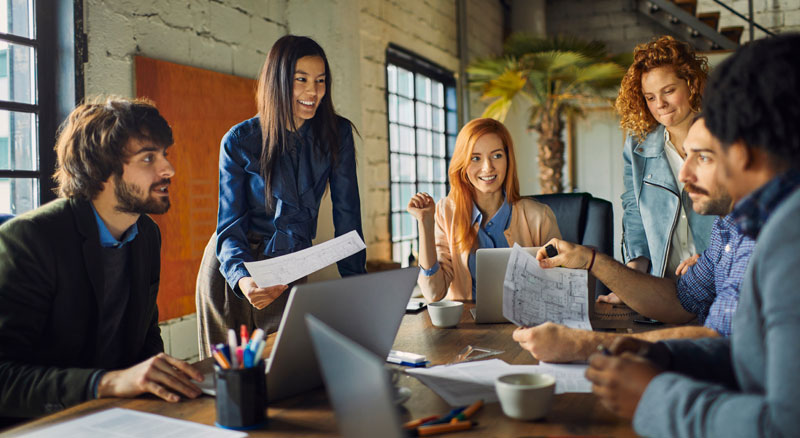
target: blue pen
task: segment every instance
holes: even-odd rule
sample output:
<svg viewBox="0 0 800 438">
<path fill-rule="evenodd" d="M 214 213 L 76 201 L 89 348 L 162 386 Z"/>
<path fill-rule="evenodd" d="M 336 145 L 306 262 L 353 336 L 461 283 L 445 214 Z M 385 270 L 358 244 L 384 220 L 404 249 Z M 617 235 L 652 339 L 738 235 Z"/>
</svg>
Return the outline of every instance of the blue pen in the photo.
<svg viewBox="0 0 800 438">
<path fill-rule="evenodd" d="M 452 410 L 446 415 L 436 420 L 430 421 L 423 424 L 420 426 L 427 426 L 431 425 L 449 423 L 453 418 L 457 416 L 468 407 L 463 405 L 462 407 L 456 408 Z"/>
<path fill-rule="evenodd" d="M 253 366 L 253 358 L 254 354 L 252 350 L 249 348 L 247 348 L 243 350 L 243 362 L 244 362 L 243 366 L 244 368 L 248 368 Z"/>
<path fill-rule="evenodd" d="M 218 351 L 223 354 L 228 361 L 231 362 L 230 350 L 229 346 L 223 343 L 217 343 L 215 347 L 217 351 Z"/>
</svg>

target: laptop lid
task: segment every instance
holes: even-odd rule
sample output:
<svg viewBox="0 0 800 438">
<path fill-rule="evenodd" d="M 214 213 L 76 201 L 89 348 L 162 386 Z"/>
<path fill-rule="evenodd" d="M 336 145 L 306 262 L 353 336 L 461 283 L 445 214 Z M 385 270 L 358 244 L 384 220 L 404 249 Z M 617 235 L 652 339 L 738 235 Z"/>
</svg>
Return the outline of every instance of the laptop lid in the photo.
<svg viewBox="0 0 800 438">
<path fill-rule="evenodd" d="M 503 283 L 512 248 L 481 248 L 476 251 L 476 302 L 474 316 L 476 323 L 505 323 L 509 322 L 503 315 L 502 309 Z M 540 247 L 522 248 L 534 256 Z"/>
<path fill-rule="evenodd" d="M 306 315 L 305 319 L 316 355 L 319 362 L 329 399 L 333 406 L 336 415 L 339 431 L 342 436 L 357 438 L 372 438 L 376 437 L 399 438 L 403 436 L 400 418 L 393 400 L 393 389 L 382 358 L 374 354 L 335 330 L 312 315 Z"/>
<path fill-rule="evenodd" d="M 271 353 L 267 378 L 267 394 L 270 401 L 279 400 L 322 385 L 321 376 L 308 333 L 304 318 L 305 314 L 311 314 L 379 357 L 386 358 L 393 343 L 418 275 L 418 267 L 353 276 L 335 280 L 298 285 L 292 288 L 278 331 L 277 337 Z"/>
</svg>

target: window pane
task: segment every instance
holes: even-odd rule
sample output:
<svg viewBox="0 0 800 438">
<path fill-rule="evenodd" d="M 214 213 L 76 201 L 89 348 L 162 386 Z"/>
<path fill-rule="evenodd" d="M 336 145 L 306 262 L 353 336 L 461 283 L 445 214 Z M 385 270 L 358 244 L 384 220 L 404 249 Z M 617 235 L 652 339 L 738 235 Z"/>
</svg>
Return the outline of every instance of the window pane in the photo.
<svg viewBox="0 0 800 438">
<path fill-rule="evenodd" d="M 444 110 L 434 108 L 432 116 L 432 129 L 437 132 L 444 132 Z"/>
<path fill-rule="evenodd" d="M 397 68 L 393 65 L 387 65 L 387 88 L 390 93 L 397 93 Z"/>
<path fill-rule="evenodd" d="M 446 105 L 447 109 L 452 110 L 456 110 L 456 91 L 455 87 L 447 87 L 445 91 Z"/>
<path fill-rule="evenodd" d="M 416 179 L 416 168 L 413 156 L 407 155 L 399 155 L 400 160 L 399 163 L 399 180 L 405 182 L 414 182 Z M 408 203 L 408 198 L 403 201 Z"/>
<path fill-rule="evenodd" d="M 457 134 L 458 129 L 457 124 L 457 115 L 455 111 L 447 111 L 447 130 L 446 130 L 448 134 Z"/>
<path fill-rule="evenodd" d="M 391 181 L 394 182 L 400 181 L 400 157 L 398 154 L 390 153 L 390 165 Z"/>
<path fill-rule="evenodd" d="M 419 101 L 430 102 L 431 96 L 431 80 L 428 78 L 420 74 L 416 74 L 416 99 Z"/>
<path fill-rule="evenodd" d="M 432 134 L 432 151 L 434 156 L 441 157 L 445 157 L 445 138 L 444 134 Z"/>
<path fill-rule="evenodd" d="M 39 156 L 38 158 L 37 119 L 34 114 L 28 113 L 13 112 L 5 110 L 0 110 L 0 169 L 7 170 L 38 170 Z"/>
<path fill-rule="evenodd" d="M 401 226 L 402 228 L 401 219 L 401 213 L 393 213 L 392 216 L 392 240 L 395 241 L 401 239 Z"/>
<path fill-rule="evenodd" d="M 417 159 L 417 181 L 431 181 L 433 171 L 432 167 L 431 158 L 426 157 L 422 156 L 418 156 Z"/>
<path fill-rule="evenodd" d="M 402 213 L 403 227 L 403 238 L 408 239 L 416 237 L 416 222 L 414 218 L 408 213 Z M 410 244 L 407 249 L 409 251 L 404 255 L 406 260 L 410 252 Z"/>
<path fill-rule="evenodd" d="M 416 148 L 415 143 L 414 129 L 409 127 L 399 126 L 399 151 L 408 153 L 412 154 L 415 153 Z"/>
<path fill-rule="evenodd" d="M 393 243 L 392 248 L 392 253 L 393 261 L 397 262 L 398 263 L 402 263 L 401 260 L 401 243 L 397 242 L 398 243 Z"/>
<path fill-rule="evenodd" d="M 434 198 L 437 200 L 444 198 L 446 195 L 446 188 L 445 184 L 436 184 L 434 189 L 435 193 Z"/>
<path fill-rule="evenodd" d="M 416 129 L 417 137 L 417 154 L 422 154 L 431 155 L 432 151 L 431 137 L 432 137 L 430 132 L 426 130 L 422 129 Z"/>
<path fill-rule="evenodd" d="M 35 38 L 33 25 L 31 0 L 5 0 L 0 3 L 0 32 L 11 34 L 28 38 Z"/>
<path fill-rule="evenodd" d="M 432 81 L 432 97 L 431 102 L 438 107 L 442 107 L 444 103 L 444 89 L 443 84 L 437 81 Z"/>
<path fill-rule="evenodd" d="M 401 244 L 401 255 L 400 253 L 401 260 L 400 262 L 402 267 L 408 267 L 409 256 L 411 253 L 411 245 L 409 241 L 403 241 Z"/>
<path fill-rule="evenodd" d="M 456 136 L 452 135 L 448 135 L 447 138 L 447 144 L 448 156 L 452 156 L 454 152 Z"/>
<path fill-rule="evenodd" d="M 434 193 L 434 185 L 431 183 L 419 183 L 418 186 L 420 191 L 425 193 L 432 194 Z"/>
<path fill-rule="evenodd" d="M 398 85 L 397 83 L 398 94 L 410 98 L 414 98 L 413 81 L 413 74 L 406 70 L 398 67 Z"/>
<path fill-rule="evenodd" d="M 411 183 L 409 184 L 402 184 L 401 187 L 401 199 L 400 197 L 401 206 L 407 206 L 411 198 L 416 192 L 416 188 L 415 184 Z M 405 208 L 402 209 L 405 210 Z"/>
<path fill-rule="evenodd" d="M 413 126 L 414 122 L 414 115 L 413 102 L 414 101 L 400 97 L 399 100 L 399 122 L 405 124 L 409 126 Z"/>
<path fill-rule="evenodd" d="M 433 180 L 436 182 L 446 182 L 446 163 L 444 159 L 433 159 Z"/>
<path fill-rule="evenodd" d="M 398 122 L 398 98 L 395 94 L 390 94 L 388 100 L 388 116 L 390 122 Z"/>
<path fill-rule="evenodd" d="M 391 196 L 391 211 L 399 211 L 403 210 L 402 205 L 400 201 L 400 189 L 398 185 L 393 183 L 390 188 Z"/>
<path fill-rule="evenodd" d="M 416 102 L 416 123 L 418 127 L 430 129 L 431 125 L 431 109 L 430 105 L 420 102 Z"/>
<path fill-rule="evenodd" d="M 390 152 L 396 152 L 400 150 L 399 135 L 399 130 L 397 125 L 391 122 L 389 128 L 389 132 L 390 138 L 389 136 Z"/>
<path fill-rule="evenodd" d="M 35 178 L 0 178 L 0 213 L 4 213 L 18 215 L 33 209 L 39 205 L 39 181 Z"/>
<path fill-rule="evenodd" d="M 36 104 L 35 72 L 36 66 L 34 50 L 32 47 L 0 41 L 0 99 L 24 103 Z"/>
</svg>

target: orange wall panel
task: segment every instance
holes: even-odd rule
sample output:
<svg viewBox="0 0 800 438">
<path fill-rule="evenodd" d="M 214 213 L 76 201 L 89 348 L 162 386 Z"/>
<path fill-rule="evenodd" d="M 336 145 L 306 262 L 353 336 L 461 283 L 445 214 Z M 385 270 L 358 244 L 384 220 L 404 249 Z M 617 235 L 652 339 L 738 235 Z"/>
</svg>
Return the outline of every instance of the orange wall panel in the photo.
<svg viewBox="0 0 800 438">
<path fill-rule="evenodd" d="M 195 312 L 195 281 L 205 245 L 215 229 L 218 200 L 218 161 L 220 140 L 230 127 L 256 114 L 254 92 L 256 84 L 255 80 L 138 56 L 135 61 L 136 95 L 153 100 L 172 128 L 175 142 L 169 150 L 169 158 L 176 171 L 170 187 L 171 210 L 166 214 L 152 216 L 160 228 L 162 236 L 161 263 L 161 281 L 158 299 L 159 314 L 162 321 Z"/>
</svg>

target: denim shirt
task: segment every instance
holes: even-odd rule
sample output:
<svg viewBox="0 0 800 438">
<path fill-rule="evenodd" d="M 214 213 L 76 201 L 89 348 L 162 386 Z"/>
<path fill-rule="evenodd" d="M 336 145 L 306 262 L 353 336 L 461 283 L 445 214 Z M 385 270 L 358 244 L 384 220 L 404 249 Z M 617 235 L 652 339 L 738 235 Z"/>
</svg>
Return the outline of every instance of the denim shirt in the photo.
<svg viewBox="0 0 800 438">
<path fill-rule="evenodd" d="M 363 239 L 354 145 L 351 126 L 346 119 L 339 117 L 339 152 L 336 165 L 332 163 L 329 153 L 320 151 L 315 144 L 311 121 L 304 123 L 290 141 L 291 147 L 296 149 L 295 160 L 289 152 L 279 157 L 273 180 L 274 209 L 267 209 L 265 194 L 265 182 L 260 170 L 262 135 L 258 116 L 232 127 L 222 140 L 219 161 L 219 200 L 216 254 L 221 264 L 220 270 L 233 291 L 238 291 L 238 280 L 249 275 L 243 263 L 256 260 L 251 253 L 248 235 L 262 235 L 264 246 L 263 254 L 269 259 L 311 247 L 316 232 L 320 203 L 329 183 L 333 209 L 333 221 L 337 237 L 355 229 Z M 361 251 L 338 262 L 339 273 L 343 276 L 365 273 L 366 250 Z"/>
<path fill-rule="evenodd" d="M 479 225 L 483 222 L 482 213 L 473 203 L 472 224 L 478 223 L 478 248 L 509 248 L 507 239 L 504 232 L 509 228 L 512 209 L 511 205 L 507 203 L 507 199 L 504 199 L 503 203 L 493 217 L 482 227 Z M 476 298 L 476 254 L 473 250 L 468 257 L 468 266 L 472 281 L 472 296 L 473 302 Z M 431 276 L 437 272 L 439 268 L 439 264 L 437 260 L 429 270 L 422 269 L 423 275 Z"/>
<path fill-rule="evenodd" d="M 691 201 L 684 191 L 679 190 L 664 150 L 664 125 L 658 125 L 641 143 L 636 136 L 629 135 L 626 139 L 623 150 L 625 191 L 621 197 L 624 211 L 623 216 L 623 255 L 626 262 L 641 256 L 648 258 L 651 263 L 650 274 L 664 277 L 673 232 L 682 206 L 686 212 L 696 251 L 700 254 L 707 248 L 713 223 L 717 216 L 702 216 L 693 211 Z"/>
</svg>

